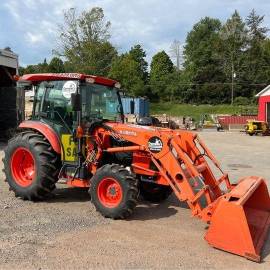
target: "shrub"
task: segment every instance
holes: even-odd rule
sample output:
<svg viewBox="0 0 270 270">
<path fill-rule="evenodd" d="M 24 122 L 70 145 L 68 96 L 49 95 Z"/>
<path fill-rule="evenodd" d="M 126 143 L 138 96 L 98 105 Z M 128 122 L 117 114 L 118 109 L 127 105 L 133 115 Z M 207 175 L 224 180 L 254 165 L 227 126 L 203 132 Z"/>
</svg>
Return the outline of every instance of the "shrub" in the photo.
<svg viewBox="0 0 270 270">
<path fill-rule="evenodd" d="M 252 104 L 252 100 L 250 98 L 239 96 L 240 97 L 236 97 L 234 101 L 234 104 L 237 105 L 250 105 Z"/>
</svg>

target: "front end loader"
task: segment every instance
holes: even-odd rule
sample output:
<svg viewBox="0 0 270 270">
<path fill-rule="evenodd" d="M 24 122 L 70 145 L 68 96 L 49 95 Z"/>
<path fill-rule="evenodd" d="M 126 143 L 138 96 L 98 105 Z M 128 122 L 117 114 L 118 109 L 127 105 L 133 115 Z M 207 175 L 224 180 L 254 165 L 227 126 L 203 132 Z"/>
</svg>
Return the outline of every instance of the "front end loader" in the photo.
<svg viewBox="0 0 270 270">
<path fill-rule="evenodd" d="M 45 198 L 55 187 L 56 182 L 60 179 L 72 187 L 88 187 L 92 202 L 103 216 L 115 219 L 124 219 L 131 215 L 138 201 L 139 193 L 146 200 L 153 202 L 160 202 L 165 199 L 173 192 L 179 200 L 187 202 L 193 216 L 205 221 L 209 227 L 204 239 L 213 247 L 236 254 L 257 262 L 261 259 L 261 250 L 264 244 L 270 224 L 270 198 L 265 180 L 259 177 L 252 176 L 241 179 L 237 184 L 232 184 L 213 155 L 197 135 L 191 132 L 158 127 L 133 125 L 125 123 L 121 101 L 121 92 L 119 83 L 113 80 L 89 75 L 73 73 L 47 74 L 23 75 L 18 82 L 33 84 L 35 95 L 32 119 L 21 123 L 17 134 L 9 142 L 5 151 L 4 166 L 7 182 L 17 197 L 30 200 L 39 200 Z"/>
</svg>

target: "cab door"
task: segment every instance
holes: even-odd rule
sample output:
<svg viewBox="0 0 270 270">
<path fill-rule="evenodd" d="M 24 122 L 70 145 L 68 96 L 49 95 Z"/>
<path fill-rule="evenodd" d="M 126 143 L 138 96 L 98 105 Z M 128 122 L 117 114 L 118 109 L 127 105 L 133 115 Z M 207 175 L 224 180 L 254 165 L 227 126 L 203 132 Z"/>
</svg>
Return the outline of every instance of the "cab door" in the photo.
<svg viewBox="0 0 270 270">
<path fill-rule="evenodd" d="M 71 93 L 76 91 L 76 87 L 71 88 L 72 85 L 76 85 L 76 81 L 52 81 L 48 82 L 44 82 L 40 83 L 37 87 L 37 92 L 36 96 L 34 114 L 36 119 L 45 123 L 52 127 L 56 132 L 61 140 L 62 150 L 62 161 L 72 162 L 76 161 L 76 146 L 72 139 L 73 139 L 72 132 L 76 124 L 76 113 L 72 111 L 71 100 Z"/>
</svg>

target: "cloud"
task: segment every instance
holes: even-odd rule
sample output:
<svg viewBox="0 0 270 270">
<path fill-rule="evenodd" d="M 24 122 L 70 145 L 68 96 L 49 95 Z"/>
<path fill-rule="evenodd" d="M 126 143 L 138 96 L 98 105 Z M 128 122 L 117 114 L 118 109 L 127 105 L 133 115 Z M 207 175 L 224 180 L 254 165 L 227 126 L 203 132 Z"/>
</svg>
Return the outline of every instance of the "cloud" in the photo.
<svg viewBox="0 0 270 270">
<path fill-rule="evenodd" d="M 21 17 L 19 11 L 19 4 L 18 2 L 14 0 L 11 0 L 7 2 L 4 5 L 4 7 L 7 9 L 11 16 L 12 16 L 16 19 L 15 20 L 19 22 Z"/>
<path fill-rule="evenodd" d="M 43 35 L 39 33 L 35 33 L 27 32 L 26 35 L 26 41 L 30 42 L 32 44 L 37 44 L 42 42 L 43 40 L 44 42 L 44 37 Z"/>
<path fill-rule="evenodd" d="M 251 9 L 255 7 L 256 11 L 262 15 L 268 10 L 270 10 L 270 2 L 266 0 L 257 0 L 255 5 L 253 0 L 228 0 L 224 1 L 214 0 L 165 0 L 82 0 L 79 2 L 76 0 L 2 0 L 0 7 L 0 47 L 10 46 L 20 55 L 22 62 L 27 64 L 36 63 L 42 61 L 45 57 L 50 58 L 51 52 L 57 45 L 57 25 L 62 23 L 63 17 L 63 10 L 72 7 L 77 7 L 78 11 L 98 6 L 103 8 L 107 19 L 111 21 L 112 25 L 111 32 L 112 36 L 111 40 L 114 45 L 122 52 L 129 50 L 132 45 L 139 43 L 146 49 L 148 56 L 148 60 L 151 60 L 152 55 L 163 49 L 169 52 L 170 44 L 176 39 L 184 43 L 187 33 L 191 30 L 193 25 L 203 17 L 208 16 L 218 18 L 224 21 L 237 9 L 243 17 L 247 16 Z M 266 14 L 265 21 L 265 26 L 270 26 L 270 14 Z"/>
</svg>

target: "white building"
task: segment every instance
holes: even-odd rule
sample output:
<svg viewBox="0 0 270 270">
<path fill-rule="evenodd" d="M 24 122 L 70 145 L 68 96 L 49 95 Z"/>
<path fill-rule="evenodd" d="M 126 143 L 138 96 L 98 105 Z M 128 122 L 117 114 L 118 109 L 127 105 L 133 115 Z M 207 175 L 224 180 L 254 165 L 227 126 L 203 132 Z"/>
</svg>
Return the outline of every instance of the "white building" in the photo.
<svg viewBox="0 0 270 270">
<path fill-rule="evenodd" d="M 18 70 L 19 66 L 18 61 L 18 55 L 14 53 L 8 48 L 6 49 L 0 49 L 0 67 L 6 71 L 6 72 L 10 73 L 10 69 L 13 69 L 12 76 L 14 72 L 14 69 L 16 73 L 14 74 L 18 74 Z"/>
</svg>

